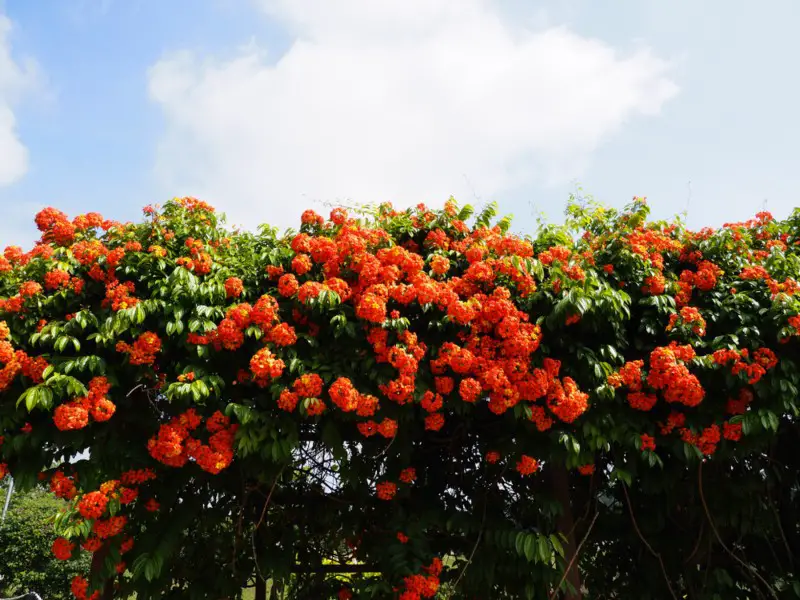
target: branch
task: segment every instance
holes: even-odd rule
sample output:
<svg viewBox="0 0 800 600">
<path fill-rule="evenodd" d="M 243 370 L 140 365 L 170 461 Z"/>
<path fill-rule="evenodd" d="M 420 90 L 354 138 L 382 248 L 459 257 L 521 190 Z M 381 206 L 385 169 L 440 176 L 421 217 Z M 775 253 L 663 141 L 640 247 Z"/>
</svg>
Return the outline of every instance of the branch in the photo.
<svg viewBox="0 0 800 600">
<path fill-rule="evenodd" d="M 636 533 L 647 549 L 659 562 L 664 579 L 673 600 L 679 600 L 672 587 L 661 555 L 655 551 L 645 538 L 642 533 L 635 518 L 631 502 L 627 491 L 627 487 L 623 482 L 622 487 L 627 503 L 631 519 Z"/>
<path fill-rule="evenodd" d="M 689 556 L 685 559 L 684 564 L 688 564 L 697 553 L 699 549 L 701 544 L 704 531 L 704 527 L 705 523 L 702 522 L 695 546 Z"/>
<path fill-rule="evenodd" d="M 599 515 L 599 512 L 596 512 L 585 534 L 581 540 L 569 562 L 559 582 L 547 600 L 553 600 L 556 596 L 574 565 L 584 544 L 588 538 Z"/>
<path fill-rule="evenodd" d="M 763 578 L 753 566 L 743 561 L 729 549 L 722 539 L 714 523 L 707 505 L 704 493 L 702 473 L 703 462 L 701 460 L 698 470 L 698 482 L 700 498 L 709 524 L 717 540 L 725 551 L 738 563 L 753 574 L 766 588 L 774 599 L 778 600 L 778 596 L 767 581 Z"/>
<path fill-rule="evenodd" d="M 276 487 L 281 475 L 286 467 L 285 464 L 277 474 L 269 492 L 262 510 L 262 512 L 258 522 L 251 535 L 251 542 L 253 553 L 254 565 L 259 578 L 263 581 L 267 581 L 261 572 L 258 564 L 258 560 L 255 540 L 256 532 L 263 522 L 274 491 Z"/>
<path fill-rule="evenodd" d="M 484 505 L 481 526 L 478 536 L 466 563 L 452 586 L 452 592 L 449 597 L 455 592 L 461 580 L 464 576 L 473 559 L 479 545 L 482 539 L 486 517 L 487 504 L 488 488 L 487 489 L 487 494 L 484 495 Z"/>
<path fill-rule="evenodd" d="M 261 515 L 255 529 L 256 531 L 261 525 L 265 517 L 267 509 L 270 503 L 271 498 L 279 480 L 283 472 L 286 467 L 284 465 L 277 474 L 268 494 L 264 505 L 262 511 Z"/>
</svg>

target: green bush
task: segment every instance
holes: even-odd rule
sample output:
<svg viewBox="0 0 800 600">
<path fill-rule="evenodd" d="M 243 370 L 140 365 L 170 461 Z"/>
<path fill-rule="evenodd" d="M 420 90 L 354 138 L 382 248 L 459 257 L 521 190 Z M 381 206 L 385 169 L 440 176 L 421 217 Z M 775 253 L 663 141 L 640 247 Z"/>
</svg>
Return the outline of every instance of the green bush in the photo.
<svg viewBox="0 0 800 600">
<path fill-rule="evenodd" d="M 40 487 L 28 492 L 13 494 L 6 518 L 0 527 L 0 595 L 6 596 L 35 591 L 47 600 L 57 600 L 70 598 L 70 581 L 73 576 L 88 569 L 88 553 L 79 559 L 66 562 L 56 560 L 49 549 L 54 538 L 52 518 L 66 503 L 54 497 Z M 4 480 L 0 494 L 0 506 L 4 505 L 5 497 L 8 492 L 7 480 Z"/>
</svg>

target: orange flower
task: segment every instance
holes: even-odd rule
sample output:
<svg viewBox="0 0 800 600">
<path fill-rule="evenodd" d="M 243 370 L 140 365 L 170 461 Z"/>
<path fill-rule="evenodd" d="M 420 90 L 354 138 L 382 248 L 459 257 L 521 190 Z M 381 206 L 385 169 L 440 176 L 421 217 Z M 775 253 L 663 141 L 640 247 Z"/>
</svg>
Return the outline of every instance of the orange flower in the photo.
<svg viewBox="0 0 800 600">
<path fill-rule="evenodd" d="M 540 469 L 540 465 L 538 461 L 527 455 L 522 455 L 520 459 L 516 465 L 516 469 L 521 475 L 526 476 L 532 474 L 536 472 Z"/>
<path fill-rule="evenodd" d="M 387 501 L 393 499 L 396 494 L 397 490 L 397 485 L 392 482 L 381 482 L 376 485 L 377 495 L 379 499 Z"/>
</svg>

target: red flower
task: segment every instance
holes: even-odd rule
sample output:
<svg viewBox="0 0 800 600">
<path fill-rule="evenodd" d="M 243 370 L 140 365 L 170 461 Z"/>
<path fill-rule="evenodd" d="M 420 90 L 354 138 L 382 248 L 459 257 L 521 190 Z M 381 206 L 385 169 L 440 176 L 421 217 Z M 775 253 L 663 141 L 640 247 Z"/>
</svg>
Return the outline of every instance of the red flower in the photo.
<svg viewBox="0 0 800 600">
<path fill-rule="evenodd" d="M 433 413 L 428 415 L 425 419 L 425 429 L 432 431 L 439 431 L 443 426 L 445 422 L 444 416 L 440 413 Z"/>
<path fill-rule="evenodd" d="M 353 386 L 351 381 L 345 377 L 340 377 L 333 383 L 329 389 L 329 394 L 332 401 L 342 410 L 346 412 L 351 412 L 357 410 L 359 399 L 359 395 Z"/>
<path fill-rule="evenodd" d="M 540 465 L 538 461 L 527 455 L 522 455 L 520 459 L 516 465 L 516 469 L 521 475 L 526 476 L 532 474 L 536 472 L 540 469 Z"/>
<path fill-rule="evenodd" d="M 35 295 L 42 293 L 42 287 L 39 283 L 32 281 L 26 281 L 20 286 L 19 291 L 20 296 L 24 298 L 29 298 Z"/>
<path fill-rule="evenodd" d="M 235 277 L 230 277 L 224 282 L 224 286 L 227 298 L 237 298 L 242 294 L 244 289 L 242 279 Z"/>
<path fill-rule="evenodd" d="M 393 438 L 396 434 L 398 427 L 398 425 L 396 421 L 392 419 L 386 418 L 378 426 L 378 431 L 380 435 L 386 438 Z"/>
<path fill-rule="evenodd" d="M 299 400 L 298 394 L 292 392 L 287 389 L 283 389 L 278 399 L 278 407 L 285 411 L 290 412 L 294 411 L 295 407 L 296 407 Z"/>
<path fill-rule="evenodd" d="M 655 440 L 653 437 L 646 434 L 641 434 L 640 438 L 641 444 L 641 451 L 654 451 L 656 447 Z"/>
<path fill-rule="evenodd" d="M 403 469 L 400 474 L 399 478 L 401 482 L 409 484 L 416 480 L 416 470 L 412 467 L 408 467 L 410 468 Z"/>
<path fill-rule="evenodd" d="M 486 455 L 486 461 L 490 464 L 494 464 L 498 462 L 500 460 L 501 456 L 499 452 L 495 451 L 489 451 Z"/>
<path fill-rule="evenodd" d="M 389 500 L 393 499 L 396 494 L 397 490 L 397 485 L 392 482 L 381 482 L 376 485 L 377 495 L 379 499 L 384 500 Z"/>
<path fill-rule="evenodd" d="M 65 561 L 71 558 L 75 545 L 68 540 L 62 537 L 58 537 L 53 543 L 51 549 L 54 556 L 59 560 Z"/>
<path fill-rule="evenodd" d="M 278 281 L 278 292 L 285 297 L 291 297 L 299 290 L 299 284 L 296 278 L 293 274 L 283 274 Z"/>
<path fill-rule="evenodd" d="M 82 497 L 78 504 L 78 510 L 85 519 L 96 519 L 102 516 L 109 502 L 109 497 L 98 491 L 88 493 Z"/>
</svg>

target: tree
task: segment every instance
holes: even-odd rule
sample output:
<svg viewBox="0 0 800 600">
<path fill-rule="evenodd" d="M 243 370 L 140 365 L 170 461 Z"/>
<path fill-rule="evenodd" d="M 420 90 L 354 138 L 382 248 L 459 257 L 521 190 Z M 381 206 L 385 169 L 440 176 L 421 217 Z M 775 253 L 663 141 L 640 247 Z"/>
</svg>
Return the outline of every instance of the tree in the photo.
<svg viewBox="0 0 800 600">
<path fill-rule="evenodd" d="M 143 222 L 120 225 L 92 213 L 71 219 L 51 207 L 35 216 L 43 238 L 30 252 L 8 247 L 0 264 L 0 416 L 2 461 L 24 488 L 43 476 L 71 508 L 55 520 L 61 558 L 93 553 L 90 573 L 73 581 L 75 597 L 234 598 L 255 581 L 260 599 L 270 589 L 288 598 L 569 598 L 592 597 L 691 598 L 800 596 L 796 567 L 797 545 L 797 362 L 800 214 L 778 222 L 765 212 L 748 222 L 692 233 L 679 222 L 649 222 L 647 204 L 638 198 L 622 212 L 571 202 L 566 226 L 543 226 L 532 238 L 510 235 L 510 218 L 497 219 L 493 204 L 476 214 L 450 200 L 442 210 L 377 207 L 333 211 L 327 220 L 307 210 L 297 234 L 262 226 L 257 233 L 229 232 L 210 206 L 189 197 L 146 209 Z"/>
<path fill-rule="evenodd" d="M 53 530 L 52 522 L 55 514 L 66 507 L 66 502 L 55 498 L 44 489 L 35 488 L 27 492 L 13 494 L 6 519 L 0 526 L 0 595 L 9 596 L 35 591 L 44 598 L 57 600 L 70 598 L 70 580 L 88 568 L 87 558 L 68 563 L 57 560 L 52 556 Z M 4 504 L 8 489 L 4 482 L 3 489 L 0 493 L 0 507 Z"/>
</svg>

